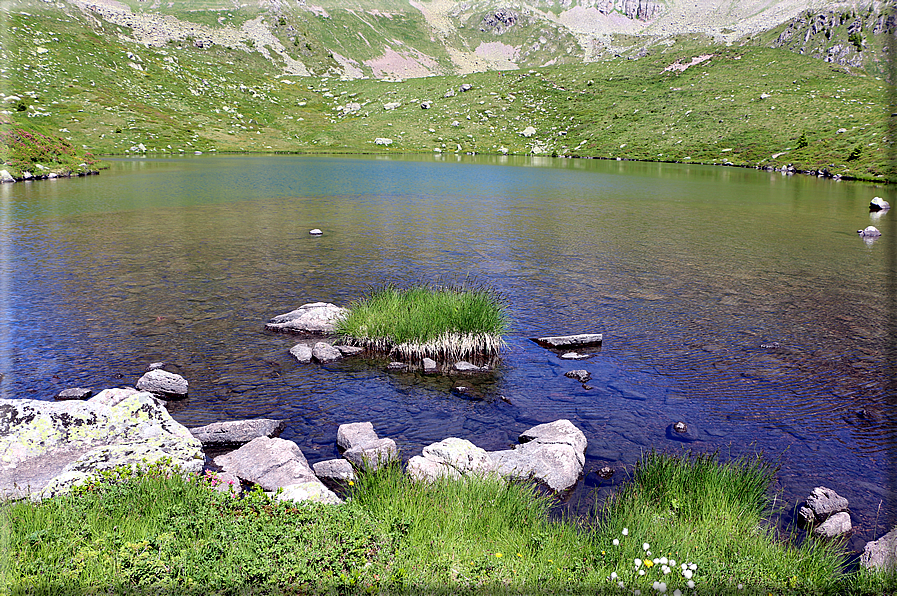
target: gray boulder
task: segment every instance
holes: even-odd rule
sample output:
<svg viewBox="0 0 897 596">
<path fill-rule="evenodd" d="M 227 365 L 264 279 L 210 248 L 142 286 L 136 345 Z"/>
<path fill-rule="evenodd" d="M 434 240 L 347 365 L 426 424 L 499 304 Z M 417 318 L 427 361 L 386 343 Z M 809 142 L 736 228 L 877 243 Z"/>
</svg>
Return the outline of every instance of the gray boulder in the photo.
<svg viewBox="0 0 897 596">
<path fill-rule="evenodd" d="M 878 540 L 868 542 L 865 546 L 861 558 L 861 563 L 865 568 L 879 570 L 893 569 L 897 568 L 897 526 Z"/>
<path fill-rule="evenodd" d="M 862 237 L 868 238 L 881 237 L 881 232 L 874 226 L 869 225 L 862 230 L 857 230 L 858 234 Z"/>
<path fill-rule="evenodd" d="M 98 472 L 124 465 L 140 467 L 168 457 L 175 468 L 188 472 L 201 472 L 204 460 L 200 442 L 184 427 L 172 419 L 162 403 L 149 393 L 128 389 L 106 389 L 88 401 L 49 402 L 23 399 L 0 400 L 0 498 L 20 498 L 28 496 L 38 499 L 66 492 L 75 484 L 82 482 Z"/>
<path fill-rule="evenodd" d="M 455 478 L 472 475 L 486 475 L 495 473 L 494 465 L 488 453 L 483 449 L 464 439 L 451 437 L 439 442 L 429 445 L 423 449 L 421 456 L 415 456 L 410 459 L 407 466 L 407 471 L 411 477 L 417 480 L 426 480 L 431 481 L 442 477 Z"/>
<path fill-rule="evenodd" d="M 596 346 L 602 344 L 603 334 L 575 334 L 577 335 L 559 336 L 550 336 L 535 338 L 531 340 L 544 347 L 558 349 L 576 348 L 581 347 Z"/>
<path fill-rule="evenodd" d="M 7 170 L 3 169 L 0 172 L 0 183 L 12 183 L 16 182 L 15 178 Z"/>
<path fill-rule="evenodd" d="M 428 358 L 422 358 L 422 364 L 424 373 L 430 374 L 437 372 L 437 363 L 435 360 Z"/>
<path fill-rule="evenodd" d="M 266 325 L 266 329 L 270 330 L 300 333 L 313 333 L 328 334 L 333 333 L 336 322 L 346 314 L 347 310 L 330 303 L 316 302 L 303 305 L 297 309 L 274 317 Z"/>
<path fill-rule="evenodd" d="M 849 513 L 845 512 L 839 512 L 832 515 L 814 529 L 814 534 L 824 538 L 831 539 L 848 534 L 852 529 L 851 519 Z"/>
<path fill-rule="evenodd" d="M 257 484 L 267 491 L 275 491 L 279 488 L 307 482 L 319 482 L 300 449 L 294 442 L 278 438 L 258 437 L 235 451 L 214 458 L 214 463 L 225 471 L 233 474 L 244 480 Z"/>
<path fill-rule="evenodd" d="M 338 427 L 337 436 L 337 444 L 340 450 L 346 450 L 354 448 L 363 447 L 374 444 L 379 438 L 375 432 L 371 421 L 354 423 L 343 424 Z"/>
<path fill-rule="evenodd" d="M 834 491 L 825 487 L 816 487 L 807 498 L 805 505 L 799 509 L 799 520 L 806 525 L 813 525 L 823 522 L 833 514 L 847 511 L 849 505 L 847 499 L 839 495 Z"/>
<path fill-rule="evenodd" d="M 337 444 L 339 449 L 343 451 L 342 456 L 357 467 L 362 469 L 375 470 L 381 466 L 398 460 L 398 450 L 394 441 L 388 438 L 380 439 L 374 431 L 371 421 L 339 425 L 337 436 Z"/>
<path fill-rule="evenodd" d="M 471 84 L 465 83 L 461 85 L 459 89 L 461 92 L 465 92 L 469 91 L 473 88 Z"/>
<path fill-rule="evenodd" d="M 489 453 L 497 472 L 505 476 L 524 478 L 532 477 L 542 482 L 555 491 L 563 491 L 573 486 L 581 475 L 584 466 L 587 441 L 583 433 L 568 420 L 560 420 L 531 428 L 520 435 L 521 444 L 510 450 Z"/>
<path fill-rule="evenodd" d="M 147 372 L 137 381 L 136 388 L 141 391 L 146 391 L 151 393 L 164 399 L 179 399 L 187 396 L 188 390 L 188 381 L 181 376 L 161 369 L 154 369 Z"/>
<path fill-rule="evenodd" d="M 249 442 L 258 437 L 273 437 L 279 435 L 286 426 L 288 420 L 262 419 L 251 419 L 220 422 L 214 423 L 200 427 L 190 429 L 191 434 L 202 442 L 203 446 L 214 446 L 241 445 Z"/>
<path fill-rule="evenodd" d="M 377 469 L 392 462 L 398 461 L 398 450 L 395 442 L 387 437 L 361 447 L 354 447 L 345 451 L 343 457 L 359 468 L 372 471 Z"/>
<path fill-rule="evenodd" d="M 345 459 L 331 459 L 313 464 L 313 469 L 316 476 L 324 481 L 329 481 L 337 483 L 345 483 L 356 480 L 354 469 L 351 463 Z"/>
<path fill-rule="evenodd" d="M 336 361 L 342 359 L 342 352 L 332 345 L 326 342 L 317 342 L 312 349 L 312 354 L 314 359 L 321 363 L 327 363 Z"/>
<path fill-rule="evenodd" d="M 297 344 L 290 349 L 290 353 L 301 363 L 305 363 L 306 364 L 311 362 L 313 357 L 313 351 L 312 347 L 304 344 Z"/>
<path fill-rule="evenodd" d="M 59 401 L 72 400 L 85 400 L 90 398 L 93 394 L 92 390 L 84 388 L 68 388 L 59 392 L 54 398 Z"/>
</svg>

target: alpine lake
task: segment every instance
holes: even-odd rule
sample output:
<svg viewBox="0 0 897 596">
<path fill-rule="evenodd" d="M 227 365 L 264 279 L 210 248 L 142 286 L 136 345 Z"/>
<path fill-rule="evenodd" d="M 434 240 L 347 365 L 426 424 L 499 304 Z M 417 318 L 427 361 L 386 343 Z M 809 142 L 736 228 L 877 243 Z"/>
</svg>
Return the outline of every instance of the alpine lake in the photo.
<svg viewBox="0 0 897 596">
<path fill-rule="evenodd" d="M 52 399 L 63 388 L 133 386 L 151 362 L 162 361 L 190 381 L 189 398 L 169 404 L 172 417 L 188 427 L 244 418 L 284 418 L 290 422 L 281 437 L 297 442 L 310 463 L 337 457 L 336 429 L 342 423 L 371 420 L 378 435 L 395 439 L 405 460 L 433 442 L 455 435 L 490 451 L 516 444 L 519 433 L 533 425 L 566 417 L 589 439 L 585 474 L 564 500 L 564 511 L 582 514 L 628 476 L 640 455 L 648 450 L 718 452 L 721 459 L 760 453 L 781 466 L 775 485 L 779 525 L 789 528 L 798 506 L 815 486 L 827 486 L 849 499 L 854 527 L 852 549 L 880 536 L 895 522 L 893 447 L 897 422 L 888 360 L 897 213 L 869 214 L 869 200 L 878 195 L 895 204 L 892 188 L 738 168 L 532 157 L 434 156 L 394 157 L 238 156 L 117 159 L 98 176 L 0 185 L 0 392 L 4 398 Z M 288 352 L 296 337 L 264 330 L 267 320 L 307 302 L 324 301 L 344 306 L 379 284 L 464 283 L 491 285 L 506 298 L 511 322 L 506 348 L 494 372 L 475 376 L 431 376 L 386 372 L 386 362 L 349 358 L 328 366 L 298 363 Z M 587 360 L 567 361 L 529 340 L 535 336 L 603 332 L 603 345 Z M 590 389 L 563 374 L 574 368 L 591 372 Z M 871 224 L 882 230 L 882 238 L 863 240 L 855 231 Z M 667 430 L 679 420 L 689 425 L 689 443 Z M 603 465 L 616 470 L 609 480 L 596 474 Z"/>
</svg>

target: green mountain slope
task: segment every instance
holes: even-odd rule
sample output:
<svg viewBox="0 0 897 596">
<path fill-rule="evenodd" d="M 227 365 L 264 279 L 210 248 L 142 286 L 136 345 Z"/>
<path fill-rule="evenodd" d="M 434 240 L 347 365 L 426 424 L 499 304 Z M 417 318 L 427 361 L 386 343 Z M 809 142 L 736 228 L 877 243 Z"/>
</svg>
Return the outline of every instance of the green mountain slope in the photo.
<svg viewBox="0 0 897 596">
<path fill-rule="evenodd" d="M 862 66 L 829 62 L 773 46 L 790 24 L 731 43 L 704 35 L 650 36 L 609 34 L 607 52 L 588 55 L 576 35 L 536 10 L 493 11 L 487 27 L 475 3 L 453 17 L 463 26 L 442 27 L 435 9 L 452 16 L 450 0 L 419 3 L 426 11 L 398 2 L 323 3 L 319 6 L 279 3 L 239 8 L 220 2 L 97 2 L 91 6 L 23 0 L 4 3 L 0 109 L 5 118 L 4 128 L 38 132 L 93 154 L 171 154 L 222 151 L 510 153 L 733 164 L 757 167 L 794 167 L 877 181 L 888 176 L 884 83 Z M 872 10 L 861 26 L 868 52 L 882 52 Z M 16 176 L 23 170 L 16 160 L 6 159 L 6 168 Z M 506 48 L 535 47 L 529 54 Z M 488 53 L 479 65 L 468 62 Z M 533 67 L 509 69 L 529 61 Z"/>
</svg>

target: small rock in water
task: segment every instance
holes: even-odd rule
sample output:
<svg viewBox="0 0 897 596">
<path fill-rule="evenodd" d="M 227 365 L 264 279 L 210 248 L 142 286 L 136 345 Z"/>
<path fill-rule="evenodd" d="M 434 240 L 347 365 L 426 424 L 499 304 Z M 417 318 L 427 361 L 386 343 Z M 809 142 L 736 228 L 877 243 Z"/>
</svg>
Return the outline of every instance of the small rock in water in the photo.
<svg viewBox="0 0 897 596">
<path fill-rule="evenodd" d="M 696 428 L 681 421 L 679 421 L 668 426 L 666 432 L 667 438 L 674 440 L 685 442 L 692 442 L 700 439 Z"/>
<path fill-rule="evenodd" d="M 489 366 L 480 367 L 464 360 L 454 363 L 452 369 L 457 372 L 484 372 L 489 370 Z"/>
<path fill-rule="evenodd" d="M 437 364 L 435 360 L 428 358 L 423 358 L 422 363 L 424 372 L 429 374 L 430 373 L 435 373 L 437 370 Z"/>
<path fill-rule="evenodd" d="M 70 388 L 60 391 L 54 398 L 61 401 L 66 400 L 84 400 L 90 398 L 93 394 L 92 390 L 84 388 Z"/>
<path fill-rule="evenodd" d="M 607 479 L 613 476 L 614 472 L 613 468 L 609 466 L 604 466 L 598 470 L 597 474 L 603 479 Z"/>
<path fill-rule="evenodd" d="M 309 234 L 313 236 L 320 236 L 323 234 L 322 230 L 316 228 L 309 231 Z"/>
<path fill-rule="evenodd" d="M 327 342 L 317 342 L 313 348 L 312 351 L 313 358 L 319 362 L 324 363 L 332 362 L 342 358 L 342 352 Z"/>
<path fill-rule="evenodd" d="M 760 344 L 760 347 L 766 349 L 773 349 L 781 347 L 779 342 L 771 342 L 769 343 L 764 343 Z"/>
<path fill-rule="evenodd" d="M 147 391 L 155 395 L 168 399 L 176 399 L 186 397 L 188 392 L 188 381 L 181 376 L 158 368 L 147 372 L 137 381 L 136 388 L 141 391 Z"/>
<path fill-rule="evenodd" d="M 586 359 L 591 356 L 586 354 L 581 354 L 577 352 L 567 352 L 560 355 L 560 358 L 566 360 L 577 360 Z"/>
<path fill-rule="evenodd" d="M 311 363 L 313 356 L 313 348 L 304 344 L 297 344 L 290 349 L 290 353 L 301 363 Z"/>
<path fill-rule="evenodd" d="M 869 210 L 872 211 L 882 211 L 891 209 L 889 203 L 880 197 L 875 197 L 871 200 Z"/>
<path fill-rule="evenodd" d="M 364 348 L 356 346 L 337 345 L 333 347 L 335 347 L 340 351 L 343 356 L 352 356 L 360 354 L 364 352 Z"/>
<path fill-rule="evenodd" d="M 823 487 L 816 487 L 806 499 L 806 504 L 799 509 L 799 520 L 806 525 L 812 525 L 826 520 L 835 513 L 839 513 L 847 511 L 849 504 L 847 499 L 839 495 L 833 490 Z"/>
<path fill-rule="evenodd" d="M 575 379 L 581 383 L 585 383 L 591 379 L 591 375 L 588 371 L 584 370 L 572 370 L 565 373 L 565 377 Z"/>
<path fill-rule="evenodd" d="M 544 347 L 549 348 L 560 349 L 593 346 L 601 345 L 603 338 L 603 334 L 578 334 L 566 336 L 550 336 L 535 338 L 531 340 Z"/>
<path fill-rule="evenodd" d="M 395 361 L 391 362 L 387 365 L 387 370 L 391 372 L 405 372 L 407 369 L 407 365 L 402 362 Z"/>
<path fill-rule="evenodd" d="M 203 426 L 189 429 L 192 435 L 199 440 L 205 446 L 243 445 L 259 437 L 275 437 L 283 431 L 288 421 L 279 419 L 252 419 L 248 420 L 238 420 L 218 422 Z"/>
<path fill-rule="evenodd" d="M 150 371 L 164 368 L 164 367 L 166 363 L 161 361 L 157 362 L 153 362 L 147 366 L 147 371 Z"/>
<path fill-rule="evenodd" d="M 865 229 L 856 231 L 862 237 L 880 237 L 881 233 L 876 227 L 872 226 L 867 226 Z"/>
</svg>

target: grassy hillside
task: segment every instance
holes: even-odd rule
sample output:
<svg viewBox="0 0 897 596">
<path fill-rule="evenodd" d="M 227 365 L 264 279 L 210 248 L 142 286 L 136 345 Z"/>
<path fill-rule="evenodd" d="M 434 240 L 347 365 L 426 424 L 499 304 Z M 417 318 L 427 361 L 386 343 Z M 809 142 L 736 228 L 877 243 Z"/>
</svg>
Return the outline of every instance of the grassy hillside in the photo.
<svg viewBox="0 0 897 596">
<path fill-rule="evenodd" d="M 795 168 L 881 181 L 888 172 L 888 142 L 885 136 L 885 85 L 872 75 L 788 51 L 749 44 L 724 47 L 701 37 L 683 36 L 647 46 L 642 38 L 617 36 L 613 41 L 623 57 L 540 68 L 392 80 L 283 75 L 283 64 L 241 43 L 200 47 L 188 39 L 171 41 L 162 47 L 148 47 L 128 39 L 128 29 L 106 23 L 69 5 L 17 1 L 16 9 L 2 14 L 6 23 L 2 52 L 4 85 L 0 105 L 10 127 L 57 135 L 73 147 L 99 154 L 170 154 L 217 151 L 509 153 L 711 163 L 766 167 L 793 164 Z M 358 45 L 349 44 L 350 35 L 339 35 L 347 56 L 330 51 L 325 31 L 351 30 L 373 39 L 373 29 L 333 17 L 313 17 L 301 38 L 298 23 L 288 15 L 273 30 L 286 48 L 298 38 L 307 52 L 321 52 L 321 60 L 367 59 Z M 403 27 L 413 30 L 420 25 L 392 17 L 388 35 L 400 39 Z M 241 18 L 225 11 L 204 11 L 204 19 L 213 24 Z M 439 68 L 448 68 L 449 58 L 430 47 Z M 682 70 L 669 68 L 709 54 L 710 58 Z M 377 138 L 391 139 L 390 145 L 375 144 Z M 5 160 L 11 173 L 18 166 Z M 461 93 L 462 82 L 473 88 Z"/>
</svg>

